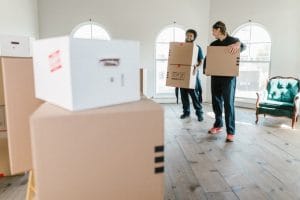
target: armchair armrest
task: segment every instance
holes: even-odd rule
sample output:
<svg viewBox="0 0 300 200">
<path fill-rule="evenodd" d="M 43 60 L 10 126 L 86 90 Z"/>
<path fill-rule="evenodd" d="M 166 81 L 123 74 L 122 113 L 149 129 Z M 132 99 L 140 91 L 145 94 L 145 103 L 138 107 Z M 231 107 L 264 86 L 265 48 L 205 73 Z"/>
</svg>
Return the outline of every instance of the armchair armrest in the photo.
<svg viewBox="0 0 300 200">
<path fill-rule="evenodd" d="M 266 90 L 262 90 L 261 92 L 257 92 L 256 94 L 257 96 L 256 107 L 258 107 L 260 102 L 267 100 L 268 91 Z"/>
<path fill-rule="evenodd" d="M 298 114 L 299 114 L 300 110 L 300 92 L 295 96 L 294 101 L 294 105 L 295 113 Z"/>
</svg>

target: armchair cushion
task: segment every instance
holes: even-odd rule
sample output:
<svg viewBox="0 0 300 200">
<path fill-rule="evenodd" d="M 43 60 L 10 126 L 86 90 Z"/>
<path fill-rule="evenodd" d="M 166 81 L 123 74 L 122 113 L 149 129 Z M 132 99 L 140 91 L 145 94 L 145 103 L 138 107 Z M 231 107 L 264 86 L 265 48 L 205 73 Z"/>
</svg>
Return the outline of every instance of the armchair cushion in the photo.
<svg viewBox="0 0 300 200">
<path fill-rule="evenodd" d="M 259 107 L 273 108 L 277 109 L 281 109 L 293 111 L 294 107 L 294 104 L 293 103 L 285 102 L 274 101 L 272 100 L 266 100 L 268 101 L 261 102 L 259 103 Z"/>
</svg>

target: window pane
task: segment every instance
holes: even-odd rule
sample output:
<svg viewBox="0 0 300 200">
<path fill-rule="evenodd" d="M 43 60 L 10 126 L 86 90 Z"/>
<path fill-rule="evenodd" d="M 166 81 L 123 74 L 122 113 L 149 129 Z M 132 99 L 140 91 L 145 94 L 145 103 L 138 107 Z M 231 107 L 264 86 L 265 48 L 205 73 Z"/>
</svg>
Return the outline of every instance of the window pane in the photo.
<svg viewBox="0 0 300 200">
<path fill-rule="evenodd" d="M 269 35 L 262 27 L 254 25 L 252 25 L 251 28 L 251 42 L 271 42 L 270 36 Z"/>
<path fill-rule="evenodd" d="M 236 95 L 237 97 L 250 98 L 256 98 L 256 92 L 263 90 L 265 87 L 266 80 L 268 79 L 269 69 L 269 63 L 249 63 L 241 62 L 240 65 L 240 73 L 237 79 Z"/>
<path fill-rule="evenodd" d="M 237 87 L 236 96 L 244 98 L 256 98 L 256 92 L 257 92 L 265 88 L 265 84 L 267 79 L 269 75 L 271 46 L 271 40 L 269 35 L 267 31 L 261 26 L 251 23 L 250 23 L 240 29 L 234 36 L 239 37 L 241 41 L 245 43 L 247 47 L 245 51 L 241 53 L 240 74 L 237 80 Z"/>
<path fill-rule="evenodd" d="M 156 46 L 156 59 L 166 59 L 167 61 L 169 54 L 169 43 L 157 43 Z"/>
<path fill-rule="evenodd" d="M 251 48 L 249 48 L 250 52 L 250 54 L 251 60 L 258 61 L 270 61 L 271 44 L 269 43 L 262 43 L 260 44 L 251 44 Z"/>
<path fill-rule="evenodd" d="M 73 37 L 76 38 L 80 38 L 91 39 L 91 25 L 85 25 L 81 26 L 74 34 Z"/>
<path fill-rule="evenodd" d="M 244 43 L 246 44 L 246 48 L 242 53 L 241 51 L 240 57 L 242 62 L 244 59 L 244 61 L 248 61 L 252 58 L 250 58 L 250 54 L 251 44 Z"/>
<path fill-rule="evenodd" d="M 246 27 L 241 28 L 234 36 L 240 39 L 240 41 L 246 42 L 250 42 L 251 37 L 250 36 L 250 32 L 251 34 L 250 30 L 250 26 L 244 26 Z"/>
<path fill-rule="evenodd" d="M 174 28 L 170 28 L 166 29 L 162 32 L 160 34 L 157 39 L 157 42 L 172 42 L 174 39 L 173 32 L 174 34 L 173 29 Z"/>
<path fill-rule="evenodd" d="M 185 31 L 181 29 L 177 28 L 175 28 L 175 41 L 178 42 L 185 42 Z"/>
<path fill-rule="evenodd" d="M 168 61 L 166 60 L 164 61 L 156 61 L 156 92 L 159 93 L 169 93 L 174 92 L 174 88 L 173 87 L 169 87 L 165 86 L 166 84 L 167 65 Z"/>
<path fill-rule="evenodd" d="M 110 38 L 107 32 L 101 27 L 97 25 L 93 24 L 86 24 L 84 25 L 83 25 L 79 28 L 76 31 L 73 35 L 74 38 L 92 39 L 99 39 L 106 40 L 110 40 Z"/>
<path fill-rule="evenodd" d="M 93 39 L 97 39 L 110 40 L 110 38 L 107 32 L 102 28 L 96 25 L 92 25 L 92 37 Z"/>
</svg>

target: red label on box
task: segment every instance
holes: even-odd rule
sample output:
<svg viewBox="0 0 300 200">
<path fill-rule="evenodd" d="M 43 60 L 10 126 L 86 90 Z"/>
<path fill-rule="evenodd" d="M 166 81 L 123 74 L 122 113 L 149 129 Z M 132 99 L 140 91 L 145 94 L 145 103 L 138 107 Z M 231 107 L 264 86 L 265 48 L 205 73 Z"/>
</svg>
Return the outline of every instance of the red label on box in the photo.
<svg viewBox="0 0 300 200">
<path fill-rule="evenodd" d="M 58 50 L 54 52 L 48 56 L 50 69 L 50 72 L 54 72 L 60 69 L 61 68 L 62 68 L 61 60 L 60 55 L 60 50 Z"/>
</svg>

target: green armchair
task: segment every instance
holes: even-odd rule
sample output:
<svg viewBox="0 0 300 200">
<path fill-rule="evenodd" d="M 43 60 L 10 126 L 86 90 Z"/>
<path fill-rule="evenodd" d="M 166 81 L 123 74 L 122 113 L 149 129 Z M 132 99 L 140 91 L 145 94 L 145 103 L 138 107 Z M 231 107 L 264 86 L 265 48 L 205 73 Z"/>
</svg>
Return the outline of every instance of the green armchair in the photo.
<svg viewBox="0 0 300 200">
<path fill-rule="evenodd" d="M 289 77 L 285 77 L 277 76 L 269 79 L 268 81 L 266 90 L 261 93 L 257 93 L 256 110 L 256 123 L 258 123 L 258 115 L 260 114 L 276 116 L 284 116 L 292 119 L 292 128 L 295 129 L 295 124 L 298 120 L 300 103 L 300 80 L 295 78 Z"/>
</svg>

